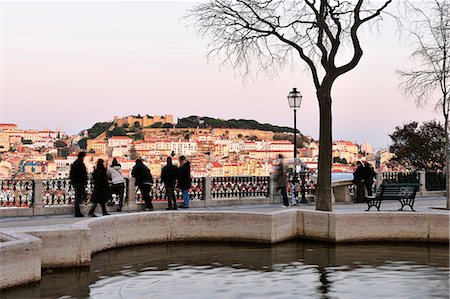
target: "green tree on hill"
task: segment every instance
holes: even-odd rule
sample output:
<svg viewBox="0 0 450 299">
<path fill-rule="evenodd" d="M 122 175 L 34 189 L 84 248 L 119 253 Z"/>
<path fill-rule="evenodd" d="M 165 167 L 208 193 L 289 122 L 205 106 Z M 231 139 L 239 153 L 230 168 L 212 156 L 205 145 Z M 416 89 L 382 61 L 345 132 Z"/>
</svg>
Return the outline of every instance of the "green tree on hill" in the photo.
<svg viewBox="0 0 450 299">
<path fill-rule="evenodd" d="M 127 136 L 127 131 L 122 127 L 115 126 L 112 130 L 107 132 L 107 137 L 120 136 Z"/>
<path fill-rule="evenodd" d="M 88 136 L 90 139 L 94 139 L 95 138 L 106 131 L 109 128 L 113 125 L 113 122 L 97 122 L 92 128 L 87 130 L 88 132 Z"/>
</svg>

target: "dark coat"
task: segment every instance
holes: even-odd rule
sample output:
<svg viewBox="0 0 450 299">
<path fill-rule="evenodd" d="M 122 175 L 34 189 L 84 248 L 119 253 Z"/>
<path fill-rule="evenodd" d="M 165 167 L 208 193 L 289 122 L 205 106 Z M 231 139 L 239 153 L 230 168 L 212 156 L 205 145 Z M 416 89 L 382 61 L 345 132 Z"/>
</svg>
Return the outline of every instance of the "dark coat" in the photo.
<svg viewBox="0 0 450 299">
<path fill-rule="evenodd" d="M 153 184 L 153 178 L 151 174 L 149 169 L 142 161 L 138 160 L 132 170 L 132 175 L 136 180 L 136 185 L 141 185 L 145 183 L 149 184 Z"/>
<path fill-rule="evenodd" d="M 161 180 L 164 184 L 166 187 L 170 187 L 175 188 L 177 177 L 178 179 L 179 173 L 179 168 L 172 164 L 163 167 L 161 174 Z"/>
<path fill-rule="evenodd" d="M 192 179 L 191 178 L 190 167 L 190 163 L 189 161 L 185 161 L 187 162 L 185 163 L 179 167 L 178 186 L 179 189 L 183 190 L 187 190 L 191 188 Z"/>
<path fill-rule="evenodd" d="M 357 167 L 353 174 L 354 178 L 353 179 L 353 183 L 358 183 L 363 181 L 364 177 L 364 167 L 361 165 Z"/>
<path fill-rule="evenodd" d="M 79 159 L 75 160 L 71 167 L 69 176 L 72 184 L 87 184 L 88 179 L 87 172 L 85 165 L 82 159 Z"/>
<path fill-rule="evenodd" d="M 364 169 L 364 180 L 372 182 L 375 177 L 376 177 L 376 173 L 372 167 L 370 166 L 365 166 Z"/>
<path fill-rule="evenodd" d="M 94 186 L 92 196 L 92 202 L 97 203 L 105 203 L 108 201 L 109 197 L 109 182 L 107 177 L 107 173 L 105 168 L 101 168 L 103 169 L 96 169 L 92 174 L 93 184 Z"/>
</svg>

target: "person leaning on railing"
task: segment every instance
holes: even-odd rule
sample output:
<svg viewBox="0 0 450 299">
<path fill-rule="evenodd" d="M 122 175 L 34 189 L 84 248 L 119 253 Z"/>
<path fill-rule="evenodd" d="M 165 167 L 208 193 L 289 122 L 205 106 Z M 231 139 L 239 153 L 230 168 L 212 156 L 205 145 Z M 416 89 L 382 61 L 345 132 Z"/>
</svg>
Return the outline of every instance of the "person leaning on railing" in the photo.
<svg viewBox="0 0 450 299">
<path fill-rule="evenodd" d="M 111 182 L 110 192 L 110 196 L 111 196 L 110 200 L 113 206 L 114 202 L 112 200 L 112 195 L 115 194 L 119 197 L 119 204 L 117 210 L 119 212 L 121 212 L 123 206 L 124 196 L 125 184 L 125 180 L 122 175 L 121 165 L 118 162 L 116 158 L 114 158 L 111 165 L 108 169 L 108 176 Z"/>
<path fill-rule="evenodd" d="M 145 209 L 143 210 L 149 211 L 153 211 L 152 199 L 150 195 L 151 187 L 154 181 L 149 168 L 145 165 L 141 159 L 137 159 L 135 165 L 132 170 L 132 177 L 134 177 L 136 181 L 136 184 L 140 190 L 142 195 L 142 199 L 144 200 L 145 204 Z"/>
<path fill-rule="evenodd" d="M 78 158 L 74 162 L 71 167 L 69 176 L 73 187 L 75 192 L 75 217 L 85 217 L 81 212 L 80 207 L 81 202 L 86 199 L 86 187 L 88 179 L 86 167 L 85 166 L 83 160 L 86 155 L 84 151 L 78 153 Z"/>
</svg>

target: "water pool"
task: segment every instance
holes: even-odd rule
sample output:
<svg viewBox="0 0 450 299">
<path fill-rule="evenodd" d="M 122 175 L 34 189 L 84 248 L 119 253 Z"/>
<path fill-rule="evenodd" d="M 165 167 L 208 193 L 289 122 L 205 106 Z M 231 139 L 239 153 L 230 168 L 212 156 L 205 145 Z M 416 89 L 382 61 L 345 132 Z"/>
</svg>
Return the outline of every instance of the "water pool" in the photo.
<svg viewBox="0 0 450 299">
<path fill-rule="evenodd" d="M 449 298 L 449 247 L 444 245 L 404 243 L 382 244 L 377 243 L 334 245 L 326 243 L 296 240 L 273 245 L 233 243 L 178 243 L 143 245 L 110 250 L 94 255 L 90 267 L 76 268 L 60 270 L 44 270 L 41 282 L 7 290 L 0 291 L 0 298 L 168 298 L 259 298 L 421 298 Z"/>
</svg>

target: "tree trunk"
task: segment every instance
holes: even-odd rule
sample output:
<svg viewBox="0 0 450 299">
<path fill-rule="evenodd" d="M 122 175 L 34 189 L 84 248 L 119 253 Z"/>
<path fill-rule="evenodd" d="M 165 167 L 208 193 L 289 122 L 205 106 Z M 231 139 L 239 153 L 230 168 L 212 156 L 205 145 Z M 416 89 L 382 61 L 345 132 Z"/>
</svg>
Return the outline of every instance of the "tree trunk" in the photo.
<svg viewBox="0 0 450 299">
<path fill-rule="evenodd" d="M 448 132 L 448 117 L 445 117 L 444 121 L 445 135 L 446 139 L 445 146 L 445 153 L 446 157 L 445 161 L 446 169 L 446 208 L 450 210 L 450 194 L 449 190 L 450 184 L 450 176 L 449 172 L 450 160 L 450 153 L 449 149 L 450 143 Z"/>
<path fill-rule="evenodd" d="M 332 211 L 331 196 L 331 179 L 332 145 L 332 132 L 331 89 L 331 85 L 329 88 L 321 89 L 317 92 L 320 110 L 320 122 L 319 145 L 318 176 L 318 181 L 316 191 L 316 210 L 328 211 Z"/>
</svg>

